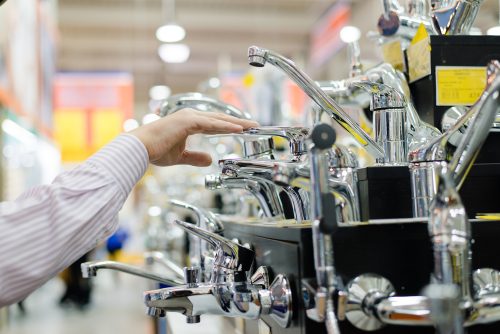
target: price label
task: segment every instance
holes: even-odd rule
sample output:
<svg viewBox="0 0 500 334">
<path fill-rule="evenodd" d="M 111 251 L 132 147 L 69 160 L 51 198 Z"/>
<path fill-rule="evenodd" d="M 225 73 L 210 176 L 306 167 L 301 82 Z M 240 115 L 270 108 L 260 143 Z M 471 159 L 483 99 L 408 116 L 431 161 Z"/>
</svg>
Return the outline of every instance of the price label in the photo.
<svg viewBox="0 0 500 334">
<path fill-rule="evenodd" d="M 473 105 L 478 99 L 486 86 L 486 80 L 487 76 L 486 71 L 486 67 L 468 67 L 446 66 L 437 66 L 435 71 L 436 75 L 436 106 L 455 106 L 459 105 L 468 106 Z"/>
</svg>

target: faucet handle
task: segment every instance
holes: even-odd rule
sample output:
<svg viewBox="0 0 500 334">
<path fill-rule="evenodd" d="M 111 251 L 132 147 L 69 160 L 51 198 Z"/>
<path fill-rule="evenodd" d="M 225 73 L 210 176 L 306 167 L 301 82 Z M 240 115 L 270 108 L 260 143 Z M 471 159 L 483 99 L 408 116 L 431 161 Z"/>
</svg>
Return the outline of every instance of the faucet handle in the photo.
<svg viewBox="0 0 500 334">
<path fill-rule="evenodd" d="M 362 80 L 364 81 L 351 81 L 349 85 L 361 88 L 372 94 L 371 105 L 371 110 L 376 110 L 394 108 L 404 108 L 407 104 L 405 96 L 400 92 L 396 89 L 392 87 L 385 84 Z"/>
<path fill-rule="evenodd" d="M 307 152 L 307 148 L 305 142 L 309 135 L 309 129 L 304 127 L 261 127 L 257 128 L 251 128 L 244 130 L 242 134 L 246 135 L 269 136 L 278 136 L 287 139 L 289 143 L 290 151 L 294 156 L 299 157 Z"/>
<path fill-rule="evenodd" d="M 198 222 L 198 226 L 203 228 L 211 232 L 218 233 L 222 233 L 224 229 L 222 222 L 217 218 L 214 213 L 208 210 L 204 209 L 183 201 L 173 199 L 169 202 L 175 206 L 190 210 L 197 216 Z"/>
<path fill-rule="evenodd" d="M 214 266 L 216 266 L 230 270 L 239 271 L 249 271 L 254 260 L 255 256 L 254 251 L 212 232 L 210 232 L 191 224 L 177 220 L 175 220 L 175 223 L 189 233 L 191 233 L 205 240 L 216 249 L 216 253 L 214 261 Z"/>
</svg>

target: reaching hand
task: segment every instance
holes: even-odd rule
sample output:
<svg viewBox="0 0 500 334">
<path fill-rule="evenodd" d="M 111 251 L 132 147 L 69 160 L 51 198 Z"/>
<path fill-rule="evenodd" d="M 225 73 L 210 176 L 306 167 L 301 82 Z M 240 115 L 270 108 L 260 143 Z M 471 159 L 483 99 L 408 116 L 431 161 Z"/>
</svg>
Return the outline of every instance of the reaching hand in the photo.
<svg viewBox="0 0 500 334">
<path fill-rule="evenodd" d="M 203 152 L 186 150 L 186 141 L 189 136 L 195 134 L 216 134 L 239 133 L 248 128 L 260 126 L 257 122 L 236 118 L 222 113 L 202 112 L 189 109 L 185 109 L 167 116 L 149 124 L 140 127 L 130 132 L 130 133 L 138 138 L 146 147 L 149 157 L 150 163 L 160 166 L 167 166 L 179 164 L 186 164 L 196 166 L 209 166 L 212 160 L 209 154 Z"/>
</svg>

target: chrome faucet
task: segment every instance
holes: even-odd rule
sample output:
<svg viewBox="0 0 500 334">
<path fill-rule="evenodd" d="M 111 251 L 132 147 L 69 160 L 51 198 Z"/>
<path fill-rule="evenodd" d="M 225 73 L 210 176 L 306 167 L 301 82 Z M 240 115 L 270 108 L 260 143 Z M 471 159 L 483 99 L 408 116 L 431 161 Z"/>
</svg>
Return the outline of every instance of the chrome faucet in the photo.
<svg viewBox="0 0 500 334">
<path fill-rule="evenodd" d="M 288 185 L 278 185 L 274 182 L 272 173 L 277 164 L 296 166 L 299 163 L 293 162 L 282 162 L 267 160 L 260 161 L 256 160 L 224 159 L 219 161 L 221 168 L 221 174 L 228 178 L 246 178 L 255 180 L 262 184 L 270 184 L 272 185 L 278 199 L 280 190 L 283 191 L 289 200 L 292 207 L 294 218 L 298 223 L 309 218 L 308 208 L 307 203 L 309 202 L 307 193 L 299 191 Z M 279 202 L 283 205 L 283 202 Z"/>
<path fill-rule="evenodd" d="M 431 13 L 434 29 L 441 35 L 466 35 L 472 26 L 478 13 L 483 0 L 433 0 L 433 7 Z"/>
<path fill-rule="evenodd" d="M 292 318 L 292 300 L 289 280 L 283 275 L 278 275 L 270 285 L 266 267 L 260 267 L 248 280 L 247 273 L 253 264 L 255 255 L 253 251 L 225 238 L 184 222 L 176 221 L 177 224 L 188 232 L 206 240 L 216 248 L 216 255 L 211 283 L 200 283 L 193 279 L 187 279 L 185 285 L 169 288 L 149 291 L 145 291 L 144 300 L 150 314 L 157 316 L 164 316 L 166 312 L 179 312 L 185 314 L 188 323 L 195 323 L 200 321 L 200 316 L 204 314 L 221 315 L 231 317 L 242 317 L 248 319 L 257 319 L 262 315 L 268 315 L 284 328 L 288 327 Z"/>
<path fill-rule="evenodd" d="M 311 191 L 311 197 L 312 203 L 311 207 L 312 227 L 314 262 L 316 270 L 316 277 L 317 289 L 315 295 L 315 308 L 307 310 L 307 315 L 314 320 L 319 321 L 324 321 L 328 334 L 340 334 L 333 300 L 338 284 L 335 272 L 333 246 L 332 237 L 338 227 L 336 218 L 335 205 L 335 198 L 328 188 L 329 168 L 326 152 L 334 144 L 336 135 L 334 130 L 328 124 L 318 124 L 314 128 L 311 134 L 311 147 L 309 153 L 310 171 L 312 188 Z"/>
<path fill-rule="evenodd" d="M 377 83 L 361 81 L 353 84 L 370 92 L 372 96 L 370 107 L 373 112 L 373 122 L 375 137 L 375 141 L 384 149 L 384 157 L 376 159 L 377 163 L 385 165 L 406 165 L 408 161 L 408 133 L 406 105 L 406 98 L 396 90 L 386 85 Z"/>
<path fill-rule="evenodd" d="M 470 223 L 456 188 L 452 171 L 445 167 L 440 170 L 438 181 L 438 190 L 432 205 L 428 224 L 429 234 L 433 246 L 434 268 L 431 278 L 431 284 L 437 284 L 441 292 L 448 287 L 456 287 L 456 295 L 440 296 L 427 289 L 424 296 L 394 296 L 395 290 L 390 281 L 381 276 L 373 274 L 363 274 L 353 279 L 347 286 L 348 295 L 344 306 L 349 304 L 345 316 L 356 327 L 366 330 L 375 330 L 387 324 L 404 325 L 433 325 L 447 329 L 500 321 L 500 272 L 488 268 L 478 270 L 471 276 L 472 253 L 470 247 L 471 240 Z M 456 307 L 443 307 L 453 300 Z"/>
<path fill-rule="evenodd" d="M 162 265 L 170 271 L 174 273 L 177 277 L 182 279 L 184 276 L 183 269 L 179 266 L 167 258 L 163 252 L 157 251 L 149 251 L 144 253 L 144 258 L 147 264 L 149 264 L 158 263 Z"/>
<path fill-rule="evenodd" d="M 360 207 L 356 169 L 358 166 L 357 160 L 353 157 L 352 153 L 342 146 L 335 145 L 325 153 L 329 168 L 328 173 L 328 187 L 336 199 L 335 203 L 337 214 L 337 221 L 340 223 L 360 221 Z M 299 188 L 309 192 L 312 191 L 311 179 L 309 163 L 295 166 L 283 164 L 276 164 L 274 168 L 272 176 L 275 183 L 295 188 Z"/>
<path fill-rule="evenodd" d="M 237 177 L 221 175 L 207 175 L 205 178 L 205 188 L 211 190 L 215 190 L 223 188 L 226 189 L 242 189 L 250 192 L 255 197 L 258 202 L 264 216 L 270 218 L 285 219 L 283 207 L 280 200 L 276 186 L 272 183 L 261 179 L 256 179 L 252 177 Z"/>
<path fill-rule="evenodd" d="M 97 275 L 97 271 L 103 269 L 108 269 L 112 270 L 119 271 L 133 275 L 157 281 L 165 284 L 171 286 L 175 286 L 183 283 L 176 279 L 172 279 L 166 276 L 150 272 L 140 268 L 126 264 L 118 262 L 112 261 L 92 261 L 90 262 L 81 263 L 82 277 L 87 278 L 93 277 Z"/>
<path fill-rule="evenodd" d="M 163 117 L 185 108 L 191 108 L 203 111 L 210 111 L 215 110 L 239 118 L 248 119 L 252 119 L 251 115 L 231 105 L 221 101 L 200 93 L 184 93 L 182 94 L 172 95 L 163 102 L 159 111 L 159 115 Z"/>
<path fill-rule="evenodd" d="M 334 120 L 347 131 L 367 150 L 375 157 L 378 158 L 383 156 L 383 150 L 359 125 L 346 114 L 344 110 L 317 85 L 308 75 L 303 72 L 290 60 L 272 51 L 255 46 L 251 46 L 248 51 L 248 60 L 250 65 L 258 67 L 263 67 L 268 62 L 284 71 L 306 94 Z"/>
<path fill-rule="evenodd" d="M 409 86 L 403 73 L 396 70 L 391 64 L 383 63 L 368 70 L 362 75 L 348 79 L 339 81 L 335 81 L 319 82 L 320 87 L 331 96 L 335 98 L 339 97 L 344 100 L 352 98 L 363 107 L 373 98 L 366 98 L 367 93 L 365 89 L 359 88 L 355 83 L 376 83 L 383 84 L 393 89 L 400 95 L 404 97 L 404 103 L 407 114 L 408 150 L 415 150 L 430 142 L 441 134 L 439 130 L 427 123 L 421 120 L 413 104 L 409 98 L 411 96 Z"/>
<path fill-rule="evenodd" d="M 193 237 L 190 235 L 189 251 L 190 265 L 201 268 L 202 276 L 204 280 L 209 280 L 214 256 L 213 251 L 207 242 L 198 238 Z M 189 210 L 195 214 L 196 218 L 196 225 L 201 228 L 213 233 L 222 234 L 224 230 L 223 224 L 222 223 L 213 212 L 198 207 L 183 201 L 172 199 L 169 204 Z"/>
<path fill-rule="evenodd" d="M 487 85 L 477 102 L 447 131 L 426 145 L 416 150 L 411 151 L 409 155 L 412 190 L 413 211 L 414 217 L 424 217 L 428 215 L 430 202 L 437 190 L 437 176 L 443 162 L 447 162 L 456 184 L 460 188 L 478 153 L 487 137 L 498 112 L 500 112 L 500 62 L 495 60 L 489 63 L 488 70 Z"/>
</svg>

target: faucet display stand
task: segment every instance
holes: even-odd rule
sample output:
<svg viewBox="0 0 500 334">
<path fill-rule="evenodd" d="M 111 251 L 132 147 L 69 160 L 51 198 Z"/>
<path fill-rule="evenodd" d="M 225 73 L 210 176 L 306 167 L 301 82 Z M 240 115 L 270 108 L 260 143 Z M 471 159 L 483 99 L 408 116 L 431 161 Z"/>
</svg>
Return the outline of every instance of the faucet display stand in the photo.
<svg viewBox="0 0 500 334">
<path fill-rule="evenodd" d="M 426 222 L 416 223 L 401 223 L 373 224 L 343 227 L 338 229 L 333 239 L 335 254 L 336 270 L 342 281 L 347 282 L 364 273 L 373 273 L 387 278 L 392 284 L 398 296 L 420 295 L 423 289 L 429 282 L 433 264 L 432 255 L 432 246 L 430 242 Z M 285 329 L 266 321 L 272 328 L 273 334 L 292 333 L 325 333 L 324 324 L 315 322 L 305 317 L 304 302 L 300 288 L 302 279 L 314 277 L 315 273 L 314 269 L 311 237 L 311 228 L 306 225 L 292 225 L 288 227 L 268 226 L 256 223 L 237 223 L 227 219 L 224 223 L 226 237 L 231 238 L 236 237 L 242 242 L 251 244 L 255 249 L 257 266 L 268 265 L 275 271 L 283 273 L 290 278 L 295 305 L 299 310 L 294 318 L 290 327 Z M 500 268 L 500 259 L 497 255 L 500 248 L 497 237 L 500 233 L 500 221 L 478 221 L 472 220 L 473 255 L 472 270 L 480 268 Z M 391 326 L 382 327 L 377 333 L 386 334 L 430 334 L 436 333 L 432 327 Z M 466 330 L 470 334 L 488 334 L 500 332 L 500 323 L 471 326 Z M 338 321 L 342 333 L 353 334 L 368 333 L 354 327 L 347 321 Z M 245 320 L 246 334 L 258 334 L 258 322 L 254 320 Z"/>
</svg>

